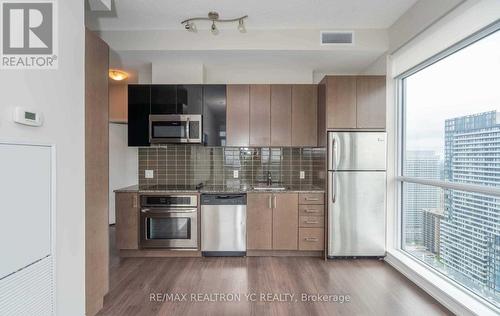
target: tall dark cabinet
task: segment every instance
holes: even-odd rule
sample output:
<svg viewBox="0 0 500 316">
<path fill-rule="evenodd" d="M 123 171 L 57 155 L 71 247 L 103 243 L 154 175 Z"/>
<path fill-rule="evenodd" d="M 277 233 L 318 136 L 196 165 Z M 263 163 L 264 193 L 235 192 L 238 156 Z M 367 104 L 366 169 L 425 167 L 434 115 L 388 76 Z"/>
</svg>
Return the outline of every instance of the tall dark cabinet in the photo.
<svg viewBox="0 0 500 316">
<path fill-rule="evenodd" d="M 155 115 L 172 114 L 202 114 L 203 90 L 203 85 L 151 85 L 151 114 Z"/>
<path fill-rule="evenodd" d="M 151 85 L 128 85 L 128 146 L 150 146 L 149 139 L 149 116 L 151 109 L 150 110 L 151 89 Z"/>
<path fill-rule="evenodd" d="M 151 85 L 151 114 L 155 115 L 168 114 L 178 114 L 177 93 L 177 89 L 176 85 Z"/>
<path fill-rule="evenodd" d="M 177 112 L 174 114 L 202 114 L 203 100 L 203 85 L 177 85 Z"/>
<path fill-rule="evenodd" d="M 204 93 L 203 94 L 203 144 L 209 146 L 226 146 L 226 85 L 205 85 L 203 89 Z"/>
</svg>

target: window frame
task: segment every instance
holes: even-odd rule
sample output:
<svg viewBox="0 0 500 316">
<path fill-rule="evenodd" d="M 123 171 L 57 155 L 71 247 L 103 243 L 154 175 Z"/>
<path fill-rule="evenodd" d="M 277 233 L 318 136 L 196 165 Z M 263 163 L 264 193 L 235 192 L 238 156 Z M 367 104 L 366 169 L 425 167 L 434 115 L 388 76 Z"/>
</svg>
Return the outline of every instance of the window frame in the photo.
<svg viewBox="0 0 500 316">
<path fill-rule="evenodd" d="M 406 183 L 411 183 L 430 186 L 445 189 L 458 190 L 473 193 L 481 193 L 496 197 L 500 197 L 500 188 L 477 185 L 456 183 L 440 180 L 410 177 L 404 175 L 405 156 L 406 122 L 406 78 L 446 58 L 463 49 L 500 30 L 500 20 L 493 23 L 435 55 L 395 77 L 394 79 L 395 99 L 395 117 L 396 121 L 395 128 L 395 140 L 396 144 L 394 153 L 395 157 L 395 194 L 393 202 L 395 203 L 394 238 L 394 248 L 403 254 L 408 258 L 436 274 L 444 280 L 464 290 L 490 308 L 498 311 L 500 308 L 455 280 L 447 276 L 431 265 L 412 256 L 410 253 L 403 249 L 404 240 L 403 229 L 403 185 Z"/>
</svg>

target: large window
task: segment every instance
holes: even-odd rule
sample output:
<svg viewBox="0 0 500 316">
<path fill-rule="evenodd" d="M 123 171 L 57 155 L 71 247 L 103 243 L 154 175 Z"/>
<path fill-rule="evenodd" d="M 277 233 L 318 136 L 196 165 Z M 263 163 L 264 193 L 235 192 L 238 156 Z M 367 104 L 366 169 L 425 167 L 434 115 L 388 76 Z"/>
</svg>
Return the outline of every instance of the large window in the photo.
<svg viewBox="0 0 500 316">
<path fill-rule="evenodd" d="M 496 306 L 500 308 L 500 33 L 498 24 L 467 40 L 461 46 L 450 50 L 402 76 L 400 80 L 400 178 L 401 248 L 408 253 Z"/>
</svg>

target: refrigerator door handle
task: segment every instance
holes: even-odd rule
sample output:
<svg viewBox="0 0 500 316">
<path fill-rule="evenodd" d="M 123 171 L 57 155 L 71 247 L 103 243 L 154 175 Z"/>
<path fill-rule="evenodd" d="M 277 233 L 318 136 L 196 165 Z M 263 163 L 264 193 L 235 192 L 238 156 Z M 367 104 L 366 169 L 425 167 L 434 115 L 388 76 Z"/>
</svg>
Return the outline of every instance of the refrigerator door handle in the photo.
<svg viewBox="0 0 500 316">
<path fill-rule="evenodd" d="M 336 140 L 335 135 L 332 139 L 331 149 L 330 152 L 332 156 L 332 167 L 331 165 L 332 170 L 335 170 L 337 166 L 336 165 L 336 150 L 335 146 L 336 144 Z"/>
<path fill-rule="evenodd" d="M 332 174 L 331 177 L 331 182 L 330 186 L 331 190 L 332 201 L 333 205 L 336 201 L 336 195 L 335 178 L 335 174 Z"/>
</svg>

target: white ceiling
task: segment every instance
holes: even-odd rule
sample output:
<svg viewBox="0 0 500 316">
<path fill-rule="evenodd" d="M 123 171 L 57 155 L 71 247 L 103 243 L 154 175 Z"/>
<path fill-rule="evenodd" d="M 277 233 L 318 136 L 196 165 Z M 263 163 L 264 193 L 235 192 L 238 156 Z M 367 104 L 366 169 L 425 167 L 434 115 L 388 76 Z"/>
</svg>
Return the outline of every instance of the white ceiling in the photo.
<svg viewBox="0 0 500 316">
<path fill-rule="evenodd" d="M 200 16 L 206 16 L 209 10 L 214 10 L 220 13 L 221 18 L 229 18 L 248 14 L 247 29 L 346 29 L 350 28 L 363 29 L 384 29 L 389 27 L 407 10 L 417 1 L 415 0 L 272 0 L 146 0 L 114 0 L 112 12 L 87 12 L 87 26 L 94 30 L 137 30 L 182 29 L 181 21 L 189 17 Z"/>
</svg>

